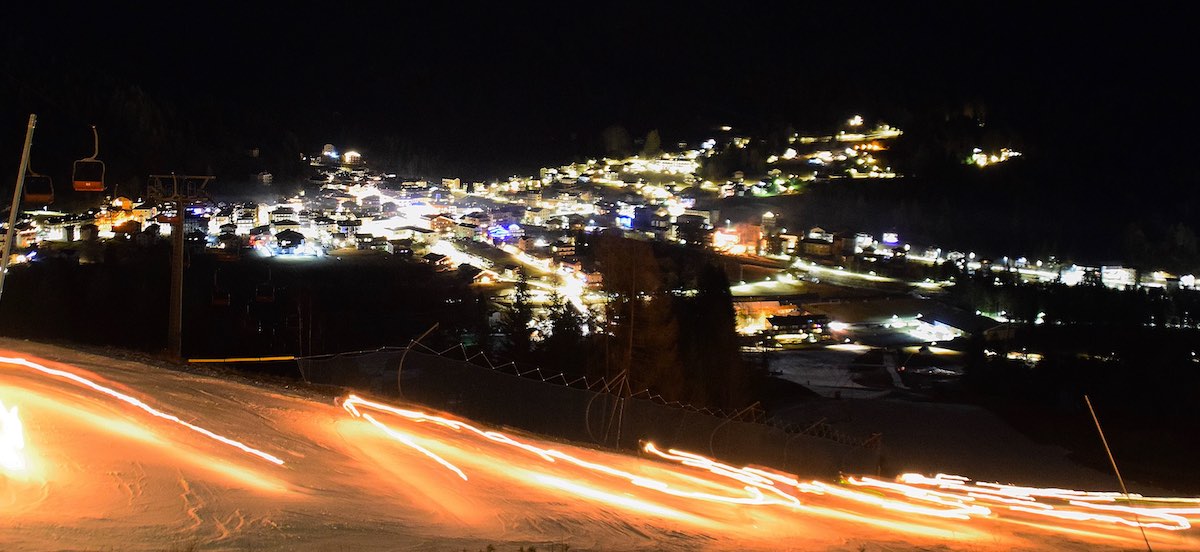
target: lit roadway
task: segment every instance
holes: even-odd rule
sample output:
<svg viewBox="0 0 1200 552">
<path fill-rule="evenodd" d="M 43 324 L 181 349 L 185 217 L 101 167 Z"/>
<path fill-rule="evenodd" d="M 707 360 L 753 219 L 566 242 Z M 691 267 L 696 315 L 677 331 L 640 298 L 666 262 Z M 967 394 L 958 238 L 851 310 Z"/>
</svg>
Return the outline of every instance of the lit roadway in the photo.
<svg viewBox="0 0 1200 552">
<path fill-rule="evenodd" d="M 587 288 L 583 282 L 573 275 L 551 269 L 550 262 L 531 256 L 511 245 L 506 245 L 497 248 L 509 254 L 526 270 L 528 286 L 550 293 L 557 292 L 563 299 L 571 304 L 581 313 L 589 314 L 585 301 L 600 300 L 587 295 Z M 457 262 L 473 262 L 478 264 L 478 259 L 465 252 L 452 242 L 439 242 L 436 252 L 448 255 Z M 546 277 L 549 281 L 544 280 L 540 277 Z"/>
<path fill-rule="evenodd" d="M 821 265 L 811 261 L 782 256 L 737 255 L 732 257 L 744 263 L 762 267 L 778 269 L 782 272 L 774 281 L 786 281 L 794 277 L 786 272 L 802 273 L 826 283 L 839 286 L 894 293 L 915 290 L 926 292 L 938 292 L 945 283 L 936 282 L 910 281 L 874 274 Z M 747 294 L 753 289 L 756 295 L 786 294 L 791 292 L 787 285 L 775 285 L 778 289 L 773 291 L 771 282 L 749 282 L 733 286 L 735 293 L 741 288 Z"/>
<path fill-rule="evenodd" d="M 1062 276 L 1059 271 L 1041 267 L 1039 260 L 1039 265 L 1032 267 L 1027 266 L 1019 268 L 1015 267 L 1008 268 L 1003 265 L 989 264 L 987 269 L 991 272 L 1000 272 L 1009 271 L 1014 272 L 1021 276 L 1024 281 L 1045 282 L 1051 282 L 1058 281 Z M 928 265 L 934 265 L 943 260 L 930 256 L 920 256 L 910 253 L 908 257 L 911 261 L 921 262 Z M 964 264 L 969 270 L 976 271 L 984 268 L 984 264 L 980 261 L 970 260 Z"/>
<path fill-rule="evenodd" d="M 1200 548 L 1200 499 L 1158 498 L 977 483 L 956 476 L 848 477 L 841 481 L 812 480 L 768 469 L 724 465 L 713 459 L 646 442 L 640 457 L 596 450 L 490 428 L 414 405 L 258 385 L 172 371 L 40 345 L 0 339 L 0 549 L 162 549 L 166 548 L 285 549 L 467 548 L 568 545 L 573 549 L 729 549 L 964 548 L 972 550 L 1142 548 L 1144 538 L 1157 550 Z"/>
</svg>

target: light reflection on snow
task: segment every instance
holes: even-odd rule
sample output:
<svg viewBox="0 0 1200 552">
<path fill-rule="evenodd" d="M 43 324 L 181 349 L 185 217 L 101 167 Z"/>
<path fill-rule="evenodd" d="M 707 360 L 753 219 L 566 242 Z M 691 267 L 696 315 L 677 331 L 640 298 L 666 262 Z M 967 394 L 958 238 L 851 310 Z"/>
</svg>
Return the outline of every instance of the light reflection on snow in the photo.
<svg viewBox="0 0 1200 552">
<path fill-rule="evenodd" d="M 15 404 L 10 408 L 6 408 L 4 402 L 0 400 L 0 468 L 7 472 L 24 472 L 27 466 L 23 450 L 25 446 L 24 431 L 18 412 L 18 408 Z"/>
<path fill-rule="evenodd" d="M 139 399 L 93 381 L 75 373 L 59 369 L 52 368 L 22 358 L 0 357 L 0 363 L 28 368 L 53 377 L 67 380 L 124 402 L 140 409 L 155 417 L 173 422 L 190 430 L 222 443 L 241 450 L 247 453 L 277 465 L 285 464 L 282 459 L 229 438 L 215 433 L 209 430 L 181 419 L 174 415 L 166 413 L 151 406 Z"/>
<path fill-rule="evenodd" d="M 946 536 L 944 530 L 930 526 L 934 519 L 956 520 L 989 519 L 1055 529 L 1067 534 L 1087 534 L 1117 526 L 1174 531 L 1190 529 L 1193 521 L 1200 521 L 1200 499 L 1130 496 L 1119 493 L 1050 489 L 977 482 L 959 476 L 904 474 L 892 482 L 870 477 L 848 477 L 840 484 L 801 480 L 768 468 L 732 466 L 700 455 L 675 449 L 661 450 L 653 443 L 644 443 L 643 452 L 676 465 L 708 472 L 724 483 L 724 493 L 690 490 L 668 482 L 580 458 L 554 449 L 541 448 L 495 431 L 486 431 L 460 420 L 392 406 L 351 395 L 342 401 L 343 408 L 354 416 L 365 419 L 388 435 L 418 450 L 467 480 L 463 469 L 403 438 L 404 434 L 363 411 L 370 409 L 415 424 L 430 424 L 518 449 L 558 466 L 573 466 L 574 479 L 598 478 L 610 486 L 606 490 L 547 476 L 536 476 L 529 482 L 552 486 L 578 497 L 663 517 L 675 511 L 628 495 L 634 489 L 646 489 L 690 502 L 727 504 L 745 507 L 778 507 L 793 511 L 868 524 L 928 536 Z M 1031 524 L 1026 515 L 1057 520 L 1058 526 Z M 888 512 L 909 515 L 914 518 L 908 521 L 879 518 Z M 968 532 L 960 527 L 952 532 L 958 538 L 967 537 Z M 877 513 L 854 511 L 865 506 Z M 1063 522 L 1077 522 L 1076 526 L 1064 526 Z"/>
<path fill-rule="evenodd" d="M 169 420 L 205 438 L 228 446 L 226 457 L 178 450 L 179 456 L 139 457 L 171 470 L 191 460 L 221 474 L 216 489 L 302 490 L 280 499 L 297 508 L 318 508 L 322 515 L 392 498 L 396 489 L 438 503 L 462 527 L 485 527 L 498 513 L 532 516 L 544 506 L 589 518 L 596 510 L 651 527 L 670 528 L 750 542 L 784 536 L 795 537 L 821 530 L 903 534 L 911 538 L 946 540 L 983 546 L 1028 545 L 1027 537 L 1065 537 L 1130 546 L 1141 542 L 1137 529 L 1144 528 L 1157 548 L 1195 548 L 1195 523 L 1200 520 L 1200 498 L 1164 498 L 975 482 L 958 476 L 906 474 L 894 480 L 851 476 L 838 481 L 801 480 L 793 475 L 764 467 L 730 465 L 702 455 L 643 442 L 642 453 L 655 461 L 502 433 L 444 414 L 376 402 L 352 395 L 340 401 L 341 410 L 299 399 L 286 403 L 296 420 L 273 414 L 244 427 L 245 434 L 278 446 L 285 441 L 294 461 L 287 470 L 275 470 L 273 456 L 202 428 L 199 418 L 186 423 L 112 387 L 121 386 L 77 368 L 44 361 L 0 357 L 0 363 L 98 392 L 116 407 L 131 405 L 154 416 L 148 422 L 137 416 L 114 415 L 89 403 L 89 394 L 45 393 L 15 386 L 0 405 L 0 459 L 7 450 L 19 450 L 12 435 L 30 430 L 21 426 L 14 402 L 20 402 L 21 413 L 81 422 L 88 428 L 173 449 L 181 441 L 180 433 L 156 435 L 157 419 Z M 93 464 L 82 463 L 45 479 L 65 489 L 81 489 L 76 499 L 100 501 L 104 483 L 94 478 Z M 319 430 L 325 424 L 306 415 L 320 410 L 360 430 L 339 434 L 349 449 L 324 440 Z M 72 437 L 57 430 L 55 462 L 87 455 L 82 448 L 60 448 Z M 12 504 L 34 508 L 33 493 L 54 490 L 42 486 L 17 489 Z M 278 480 L 235 462 L 239 458 L 269 461 Z M 256 507 L 239 499 L 227 502 L 234 519 Z M 352 452 L 370 440 L 383 445 L 367 460 Z M 207 415 L 209 424 L 228 417 L 202 406 L 191 415 Z M 397 442 L 421 454 L 393 460 Z M 54 463 L 40 461 L 45 444 L 35 439 L 39 460 L 31 465 L 34 472 Z M 10 465 L 0 463 L 1 486 Z M 59 510 L 43 508 L 45 515 L 59 516 Z M 430 475 L 449 472 L 444 479 Z"/>
</svg>

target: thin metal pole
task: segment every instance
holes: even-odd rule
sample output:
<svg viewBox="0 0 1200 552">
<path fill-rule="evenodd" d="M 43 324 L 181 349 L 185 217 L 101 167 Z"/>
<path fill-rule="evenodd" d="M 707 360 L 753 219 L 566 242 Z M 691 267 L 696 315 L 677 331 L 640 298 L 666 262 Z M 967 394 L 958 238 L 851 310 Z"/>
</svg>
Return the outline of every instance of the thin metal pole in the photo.
<svg viewBox="0 0 1200 552">
<path fill-rule="evenodd" d="M 620 444 L 621 432 L 623 424 L 623 417 L 625 402 L 625 397 L 619 397 L 618 400 L 619 415 L 617 421 L 617 428 L 615 448 L 620 449 Z"/>
<path fill-rule="evenodd" d="M 11 253 L 15 237 L 15 225 L 19 210 L 25 175 L 28 168 L 29 158 L 33 134 L 36 124 L 36 114 L 30 114 L 27 127 L 27 132 L 24 143 L 23 151 L 17 176 L 7 229 L 2 258 L 0 258 L 0 296 L 2 296 L 5 279 L 7 272 Z"/>
<path fill-rule="evenodd" d="M 1089 398 L 1085 393 L 1084 398 L 1092 418 L 1094 422 L 1111 465 L 1118 480 L 1127 501 L 1132 509 L 1133 503 L 1110 449 L 1097 416 L 1091 403 Z M 1133 513 L 1138 527 L 1145 543 L 1147 550 L 1152 551 L 1152 549 L 1140 520 L 1135 509 Z"/>
</svg>

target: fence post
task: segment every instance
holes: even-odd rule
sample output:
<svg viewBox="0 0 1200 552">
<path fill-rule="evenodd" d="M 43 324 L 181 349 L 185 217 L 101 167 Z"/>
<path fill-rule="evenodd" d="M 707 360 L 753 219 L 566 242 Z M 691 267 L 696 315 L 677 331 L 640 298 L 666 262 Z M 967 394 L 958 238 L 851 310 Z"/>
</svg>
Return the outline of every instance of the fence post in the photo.
<svg viewBox="0 0 1200 552">
<path fill-rule="evenodd" d="M 410 340 L 410 344 L 405 349 L 401 356 L 399 364 L 397 368 L 397 388 L 400 398 L 404 397 L 401 380 L 403 367 L 407 354 L 412 347 L 438 327 L 439 323 L 436 323 L 418 337 L 416 339 Z"/>
</svg>

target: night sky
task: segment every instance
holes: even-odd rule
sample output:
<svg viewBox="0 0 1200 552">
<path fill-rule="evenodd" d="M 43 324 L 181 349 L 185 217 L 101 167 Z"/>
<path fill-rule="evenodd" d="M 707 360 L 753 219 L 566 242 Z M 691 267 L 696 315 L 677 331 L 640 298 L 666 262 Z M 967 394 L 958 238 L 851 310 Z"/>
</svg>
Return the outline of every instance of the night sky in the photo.
<svg viewBox="0 0 1200 552">
<path fill-rule="evenodd" d="M 130 158 L 132 173 L 212 165 L 212 159 L 182 150 L 262 148 L 267 156 L 292 148 L 315 152 L 326 141 L 379 158 L 386 150 L 423 159 L 415 170 L 480 178 L 524 172 L 599 151 L 599 134 L 607 125 L 623 124 L 636 138 L 657 127 L 667 143 L 699 137 L 725 123 L 753 132 L 786 126 L 824 131 L 856 112 L 903 126 L 955 112 L 967 105 L 984 106 L 989 122 L 1012 127 L 1028 150 L 1098 174 L 1190 171 L 1179 155 L 1195 146 L 1190 58 L 1186 17 L 1170 13 L 1096 13 L 1024 11 L 1001 4 L 973 7 L 876 8 L 863 3 L 837 9 L 735 4 L 516 6 L 505 3 L 447 8 L 288 3 L 279 5 L 136 9 L 37 9 L 5 19 L 0 120 L 3 174 L 12 173 L 27 112 L 38 111 L 40 158 L 57 167 L 87 150 L 89 114 L 103 111 L 107 89 L 136 90 L 164 114 L 161 129 L 183 140 L 172 152 L 140 157 L 148 138 L 121 136 L 139 127 L 109 120 L 110 159 Z M 1133 150 L 1168 152 L 1156 161 L 1126 159 Z M 109 112 L 90 117 L 102 121 L 119 116 Z"/>
</svg>

